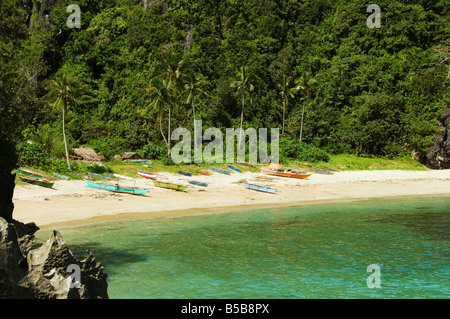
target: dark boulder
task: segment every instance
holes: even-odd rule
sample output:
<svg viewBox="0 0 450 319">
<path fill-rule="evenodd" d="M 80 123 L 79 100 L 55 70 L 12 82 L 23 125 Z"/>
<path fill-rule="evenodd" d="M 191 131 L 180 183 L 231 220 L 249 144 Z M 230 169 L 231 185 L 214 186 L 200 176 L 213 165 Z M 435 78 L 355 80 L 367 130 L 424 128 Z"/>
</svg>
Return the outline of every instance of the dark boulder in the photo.
<svg viewBox="0 0 450 319">
<path fill-rule="evenodd" d="M 438 130 L 434 137 L 434 144 L 430 150 L 427 155 L 427 159 L 426 164 L 429 168 L 438 169 L 450 169 L 450 109 L 448 106 L 440 117 L 437 124 L 438 126 Z"/>
</svg>

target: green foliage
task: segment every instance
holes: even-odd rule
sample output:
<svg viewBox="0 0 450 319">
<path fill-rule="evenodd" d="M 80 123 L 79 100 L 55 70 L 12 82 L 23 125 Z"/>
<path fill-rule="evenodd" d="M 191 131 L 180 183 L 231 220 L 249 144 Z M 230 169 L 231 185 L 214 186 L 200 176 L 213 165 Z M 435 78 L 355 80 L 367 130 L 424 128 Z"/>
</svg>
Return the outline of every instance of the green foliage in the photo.
<svg viewBox="0 0 450 319">
<path fill-rule="evenodd" d="M 110 159 L 112 159 L 115 155 L 120 154 L 127 151 L 126 141 L 121 138 L 102 137 L 94 140 L 89 141 L 86 146 L 90 147 L 99 153 Z"/>
<path fill-rule="evenodd" d="M 280 162 L 285 164 L 292 160 L 297 160 L 302 162 L 306 162 L 315 163 L 320 161 L 324 162 L 328 162 L 330 159 L 330 155 L 325 151 L 311 144 L 307 144 L 303 142 L 299 142 L 291 138 L 281 138 L 279 146 L 280 154 Z"/>
<path fill-rule="evenodd" d="M 343 153 L 392 157 L 415 151 L 422 159 L 431 146 L 436 122 L 449 99 L 448 54 L 450 27 L 447 2 L 439 0 L 426 1 L 382 0 L 377 2 L 382 11 L 381 28 L 368 29 L 367 24 L 367 4 L 357 0 L 337 1 L 326 0 L 308 1 L 276 0 L 215 1 L 209 0 L 145 1 L 79 1 L 83 13 L 81 29 L 67 29 L 66 1 L 58 2 L 51 10 L 50 24 L 38 16 L 39 0 L 28 6 L 17 0 L 5 0 L 0 7 L 2 13 L 0 67 L 0 132 L 8 131 L 8 118 L 23 126 L 32 125 L 38 129 L 50 126 L 52 133 L 62 118 L 43 108 L 41 97 L 48 92 L 39 87 L 60 73 L 75 76 L 79 85 L 85 87 L 84 96 L 78 99 L 77 106 L 68 109 L 66 135 L 72 145 L 89 145 L 109 158 L 120 152 L 142 150 L 155 158 L 167 157 L 160 148 L 148 144 L 171 146 L 170 131 L 179 126 L 192 129 L 194 117 L 203 121 L 203 129 L 214 127 L 222 129 L 230 127 L 284 128 L 284 136 L 293 140 L 282 147 L 282 159 L 314 160 L 327 157 L 320 150 L 335 154 Z M 202 91 L 208 94 L 196 94 L 193 100 L 185 93 L 194 78 L 202 78 Z M 42 142 L 47 152 L 60 155 L 60 143 Z M 291 80 L 291 86 L 277 86 L 282 78 Z M 297 94 L 288 94 L 291 87 L 298 87 Z M 297 142 L 301 139 L 303 143 L 301 152 Z M 24 17 L 32 17 L 28 26 Z"/>
<path fill-rule="evenodd" d="M 50 162 L 48 154 L 43 151 L 42 144 L 34 142 L 28 141 L 20 141 L 16 146 L 16 151 L 18 155 L 18 166 L 38 166 L 45 165 Z"/>
<path fill-rule="evenodd" d="M 158 160 L 163 160 L 168 157 L 167 156 L 167 147 L 163 146 L 160 146 L 153 143 L 149 144 L 144 145 L 141 152 L 143 157 L 147 159 Z"/>
</svg>

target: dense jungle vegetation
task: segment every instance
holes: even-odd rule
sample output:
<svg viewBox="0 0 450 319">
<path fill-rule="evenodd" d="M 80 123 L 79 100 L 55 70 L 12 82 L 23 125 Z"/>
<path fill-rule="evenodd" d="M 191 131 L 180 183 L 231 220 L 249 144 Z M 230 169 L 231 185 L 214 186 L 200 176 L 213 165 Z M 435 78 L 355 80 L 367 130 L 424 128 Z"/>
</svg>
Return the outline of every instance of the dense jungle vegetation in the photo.
<svg viewBox="0 0 450 319">
<path fill-rule="evenodd" d="M 377 0 L 381 13 L 380 28 L 369 28 L 367 7 L 371 3 L 358 0 L 170 0 L 82 0 L 78 1 L 2 0 L 0 7 L 0 107 L 2 140 L 16 142 L 20 165 L 39 165 L 50 158 L 65 158 L 64 138 L 70 151 L 71 147 L 89 146 L 110 158 L 123 151 L 139 151 L 145 158 L 166 159 L 170 131 L 177 127 L 194 128 L 194 118 L 203 121 L 203 128 L 281 128 L 281 159 L 294 158 L 302 160 L 302 154 L 310 154 L 305 160 L 326 159 L 328 154 L 351 154 L 394 158 L 412 154 L 421 161 L 432 144 L 436 121 L 448 104 L 450 96 L 450 30 L 448 2 L 443 0 Z M 69 28 L 67 21 L 72 12 L 67 11 L 68 4 L 79 4 L 81 28 Z"/>
</svg>

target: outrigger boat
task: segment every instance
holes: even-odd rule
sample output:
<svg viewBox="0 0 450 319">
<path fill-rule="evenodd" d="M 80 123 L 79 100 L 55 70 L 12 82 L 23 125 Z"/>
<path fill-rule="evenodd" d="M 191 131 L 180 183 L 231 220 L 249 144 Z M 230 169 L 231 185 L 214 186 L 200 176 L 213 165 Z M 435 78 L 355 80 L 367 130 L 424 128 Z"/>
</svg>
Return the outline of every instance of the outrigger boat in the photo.
<svg viewBox="0 0 450 319">
<path fill-rule="evenodd" d="M 123 162 L 132 163 L 137 163 L 146 165 L 151 164 L 153 164 L 153 161 L 152 160 L 142 159 L 126 159 L 124 160 L 123 161 Z"/>
<path fill-rule="evenodd" d="M 96 173 L 88 172 L 89 175 L 93 175 L 92 176 L 101 178 L 106 179 L 110 179 L 110 177 L 108 176 Z"/>
<path fill-rule="evenodd" d="M 203 175 L 209 176 L 212 174 L 206 171 L 199 170 L 195 170 L 195 172 L 196 172 Z"/>
<path fill-rule="evenodd" d="M 186 176 L 192 176 L 192 174 L 187 172 L 181 171 L 177 171 L 178 173 Z"/>
<path fill-rule="evenodd" d="M 208 185 L 208 184 L 196 181 L 189 181 L 189 183 L 197 186 L 207 187 Z"/>
<path fill-rule="evenodd" d="M 52 188 L 54 184 L 54 182 L 47 181 L 42 179 L 31 178 L 19 176 L 20 180 L 21 180 L 24 182 L 48 188 Z"/>
<path fill-rule="evenodd" d="M 274 194 L 276 191 L 277 190 L 265 187 L 252 184 L 245 184 L 245 187 L 248 189 L 250 189 L 263 192 Z"/>
<path fill-rule="evenodd" d="M 186 190 L 187 187 L 183 185 L 181 185 L 165 182 L 153 180 L 153 182 L 154 186 L 162 188 L 170 189 L 179 191 L 183 191 Z"/>
<path fill-rule="evenodd" d="M 230 175 L 230 172 L 225 170 L 215 168 L 211 167 L 210 168 L 210 169 L 219 173 L 226 174 L 226 175 Z"/>
<path fill-rule="evenodd" d="M 36 178 L 43 178 L 43 176 L 35 173 L 33 172 L 31 172 L 23 170 L 15 169 L 16 172 L 20 174 Z"/>
<path fill-rule="evenodd" d="M 283 169 L 281 168 L 282 164 L 271 164 L 268 169 L 266 169 L 260 168 L 260 171 L 265 174 L 274 176 L 292 178 L 301 179 L 305 179 L 312 175 L 312 173 L 304 172 L 300 172 L 295 170 L 289 169 Z"/>
<path fill-rule="evenodd" d="M 54 176 L 62 179 L 69 180 L 69 177 L 68 176 L 56 173 L 53 173 Z"/>
<path fill-rule="evenodd" d="M 111 191 L 111 192 L 126 193 L 136 195 L 142 195 L 146 194 L 148 190 L 146 189 L 134 187 L 120 186 L 118 184 L 114 185 L 107 184 L 103 183 L 93 182 L 94 181 L 85 180 L 85 183 L 86 181 L 88 187 L 104 190 Z"/>
<path fill-rule="evenodd" d="M 157 174 L 152 173 L 139 170 L 138 169 L 137 174 L 140 176 L 145 178 L 154 180 L 157 176 Z"/>
<path fill-rule="evenodd" d="M 233 170 L 237 172 L 241 173 L 241 170 L 230 165 L 228 165 L 226 166 Z"/>
</svg>

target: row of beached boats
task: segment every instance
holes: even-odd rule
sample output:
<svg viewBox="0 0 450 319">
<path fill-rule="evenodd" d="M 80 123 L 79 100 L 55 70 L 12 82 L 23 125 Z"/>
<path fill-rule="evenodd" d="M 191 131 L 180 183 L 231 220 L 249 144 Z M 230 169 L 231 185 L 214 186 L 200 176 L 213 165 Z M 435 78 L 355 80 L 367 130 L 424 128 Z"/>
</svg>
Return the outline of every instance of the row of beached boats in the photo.
<svg viewBox="0 0 450 319">
<path fill-rule="evenodd" d="M 99 178 L 109 180 L 113 178 L 117 179 L 117 183 L 106 183 L 85 179 L 88 187 L 115 192 L 125 193 L 137 195 L 143 195 L 147 193 L 147 189 L 134 186 L 128 186 L 120 185 L 120 179 L 134 181 L 136 180 L 131 177 L 113 173 L 109 175 L 94 173 L 87 173 L 95 178 Z M 268 168 L 259 168 L 262 173 L 273 176 L 300 179 L 305 179 L 312 175 L 311 173 L 282 168 L 282 165 L 276 164 L 271 164 Z M 156 187 L 180 191 L 185 191 L 188 186 L 168 182 L 160 179 L 158 174 L 151 172 L 147 172 L 143 170 L 137 170 L 137 175 L 144 178 L 152 180 L 154 186 Z M 19 174 L 19 178 L 24 182 L 49 188 L 53 187 L 54 182 L 45 180 L 43 176 L 32 172 L 16 169 L 15 171 Z M 273 194 L 277 191 L 268 187 L 247 183 L 243 183 L 247 189 Z M 227 175 L 232 174 L 228 170 L 210 167 L 211 171 Z M 208 187 L 207 183 L 191 180 L 187 181 L 192 185 L 202 187 Z M 207 176 L 211 175 L 211 172 L 203 170 L 196 170 L 194 172 Z M 54 172 L 54 176 L 63 179 L 69 179 L 69 177 Z M 242 172 L 240 169 L 228 164 L 227 167 L 236 172 Z M 186 176 L 191 177 L 191 173 L 183 171 L 178 171 L 179 174 Z"/>
</svg>

